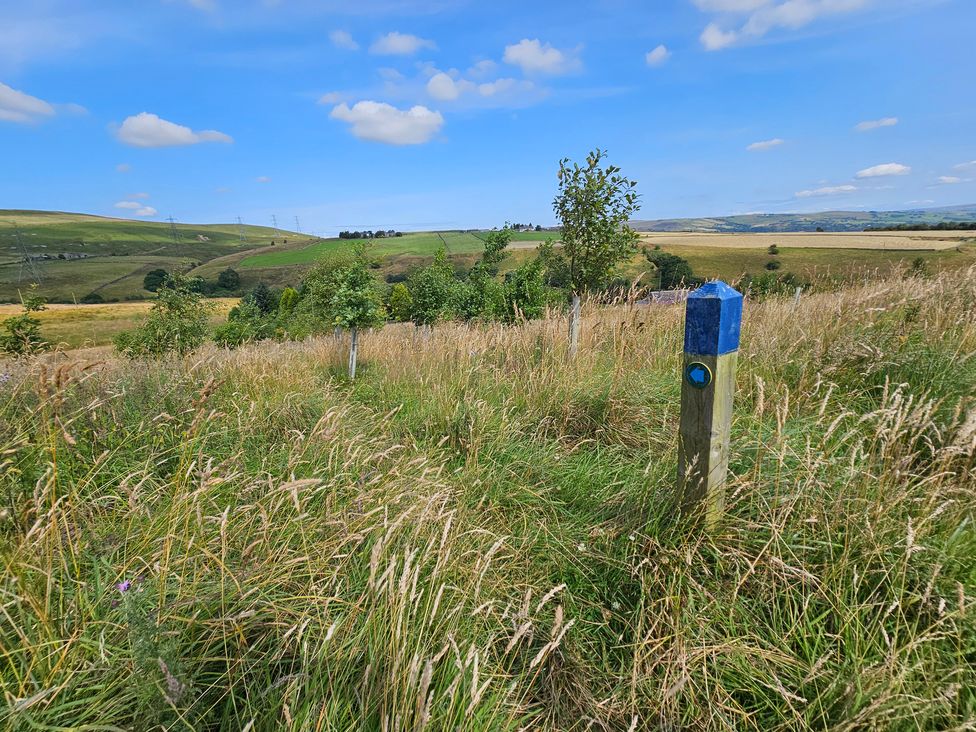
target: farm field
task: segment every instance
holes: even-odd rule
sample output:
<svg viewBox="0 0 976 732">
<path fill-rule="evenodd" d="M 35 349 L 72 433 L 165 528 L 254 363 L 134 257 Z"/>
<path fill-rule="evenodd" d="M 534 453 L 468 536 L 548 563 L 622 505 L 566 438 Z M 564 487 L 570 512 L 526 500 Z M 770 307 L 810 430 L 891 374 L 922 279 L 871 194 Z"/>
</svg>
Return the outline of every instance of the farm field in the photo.
<svg viewBox="0 0 976 732">
<path fill-rule="evenodd" d="M 360 375 L 351 383 L 344 375 L 346 340 L 324 337 L 223 350 L 210 344 L 187 358 L 129 362 L 100 350 L 0 362 L 0 556 L 6 579 L 0 638 L 6 722 L 14 729 L 439 729 L 559 732 L 660 729 L 967 729 L 976 719 L 976 493 L 976 269 L 911 280 L 882 278 L 831 292 L 746 303 L 733 412 L 727 514 L 719 528 L 705 534 L 674 509 L 683 308 L 585 307 L 579 357 L 567 359 L 566 319 L 558 313 L 522 326 L 440 325 L 426 333 L 398 325 L 362 335 Z"/>
<path fill-rule="evenodd" d="M 760 248 L 764 249 L 773 244 L 780 247 L 797 248 L 821 248 L 887 250 L 939 250 L 953 248 L 968 240 L 976 239 L 976 231 L 914 231 L 910 232 L 839 232 L 817 233 L 689 233 L 682 232 L 668 233 L 640 233 L 641 241 L 646 245 L 737 248 L 746 249 Z"/>
<path fill-rule="evenodd" d="M 34 315 L 40 321 L 43 337 L 52 344 L 67 349 L 75 349 L 108 345 L 119 332 L 133 328 L 143 320 L 152 305 L 151 301 L 84 305 L 49 304 L 45 310 Z M 210 301 L 214 304 L 213 323 L 225 321 L 230 309 L 239 302 L 237 298 L 215 298 Z M 0 320 L 23 312 L 21 306 L 0 304 Z"/>
</svg>

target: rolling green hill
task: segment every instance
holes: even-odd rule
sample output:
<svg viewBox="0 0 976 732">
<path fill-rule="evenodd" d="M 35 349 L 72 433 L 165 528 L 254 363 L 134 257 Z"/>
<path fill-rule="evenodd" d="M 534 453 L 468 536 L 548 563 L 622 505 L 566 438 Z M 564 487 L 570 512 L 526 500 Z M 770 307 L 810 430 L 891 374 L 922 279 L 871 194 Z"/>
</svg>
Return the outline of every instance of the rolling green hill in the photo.
<svg viewBox="0 0 976 732">
<path fill-rule="evenodd" d="M 951 207 L 894 211 L 833 211 L 804 214 L 776 214 L 762 213 L 720 217 L 648 220 L 636 220 L 629 223 L 638 231 L 651 232 L 675 232 L 680 231 L 726 233 L 796 232 L 815 231 L 819 228 L 828 232 L 862 231 L 867 227 L 890 226 L 907 223 L 928 224 L 976 221 L 976 204 Z"/>
<path fill-rule="evenodd" d="M 276 240 L 275 230 L 267 227 L 243 226 L 244 242 L 237 224 L 176 224 L 175 228 L 168 223 L 137 221 L 59 212 L 0 210 L 0 301 L 17 301 L 18 292 L 36 281 L 42 294 L 54 301 L 74 301 L 94 291 L 106 299 L 138 299 L 150 295 L 141 288 L 145 272 L 158 268 L 170 270 L 188 269 L 225 255 L 284 244 L 308 243 L 311 237 L 281 230 Z"/>
</svg>

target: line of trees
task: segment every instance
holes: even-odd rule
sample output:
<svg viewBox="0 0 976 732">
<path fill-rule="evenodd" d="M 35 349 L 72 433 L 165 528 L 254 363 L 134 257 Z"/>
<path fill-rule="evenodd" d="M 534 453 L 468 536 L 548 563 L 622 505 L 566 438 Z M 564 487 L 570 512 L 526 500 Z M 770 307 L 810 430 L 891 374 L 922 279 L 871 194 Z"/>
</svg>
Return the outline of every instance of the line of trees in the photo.
<svg viewBox="0 0 976 732">
<path fill-rule="evenodd" d="M 957 231 L 976 230 L 976 221 L 962 222 L 917 223 L 904 223 L 881 226 L 872 226 L 864 229 L 865 232 L 906 231 Z"/>
<path fill-rule="evenodd" d="M 374 231 L 370 230 L 358 231 L 340 231 L 339 236 L 340 239 L 365 239 L 384 238 L 403 237 L 403 232 L 392 230 L 380 230 Z"/>
</svg>

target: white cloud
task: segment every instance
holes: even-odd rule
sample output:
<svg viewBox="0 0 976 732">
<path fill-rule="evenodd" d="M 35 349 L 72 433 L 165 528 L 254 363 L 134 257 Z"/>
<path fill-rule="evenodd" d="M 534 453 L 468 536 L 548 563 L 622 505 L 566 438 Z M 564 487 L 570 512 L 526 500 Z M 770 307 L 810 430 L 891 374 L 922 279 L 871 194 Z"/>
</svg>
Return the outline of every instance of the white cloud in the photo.
<svg viewBox="0 0 976 732">
<path fill-rule="evenodd" d="M 382 67 L 376 70 L 378 74 L 385 82 L 397 82 L 401 81 L 405 78 L 404 74 L 397 69 L 389 67 Z"/>
<path fill-rule="evenodd" d="M 858 190 L 856 186 L 849 185 L 832 186 L 822 187 L 818 189 L 799 191 L 794 194 L 798 198 L 804 198 L 841 195 L 854 192 Z"/>
<path fill-rule="evenodd" d="M 414 35 L 401 33 L 393 31 L 378 39 L 370 46 L 369 53 L 380 55 L 412 55 L 422 49 L 428 49 L 433 50 L 437 48 L 434 42 Z"/>
<path fill-rule="evenodd" d="M 442 115 L 423 106 L 417 105 L 408 110 L 402 110 L 385 103 L 373 101 L 361 101 L 350 107 L 344 103 L 333 108 L 330 117 L 350 123 L 353 135 L 360 139 L 395 145 L 423 144 L 429 141 L 442 128 L 444 121 Z"/>
<path fill-rule="evenodd" d="M 699 9 L 731 18 L 731 24 L 736 27 L 723 29 L 717 22 L 710 22 L 701 34 L 700 41 L 707 50 L 719 50 L 744 39 L 757 39 L 778 28 L 796 30 L 824 17 L 853 12 L 867 7 L 873 0 L 693 0 Z"/>
<path fill-rule="evenodd" d="M 937 181 L 941 184 L 948 185 L 957 184 L 961 183 L 966 182 L 965 179 L 955 176 L 940 176 Z"/>
<path fill-rule="evenodd" d="M 497 79 L 491 82 L 480 83 L 477 88 L 478 93 L 483 97 L 493 97 L 517 90 L 526 91 L 530 91 L 535 88 L 531 81 L 519 81 L 510 77 L 506 77 Z"/>
<path fill-rule="evenodd" d="M 967 170 L 976 169 L 976 160 L 958 164 L 954 166 L 954 169 L 959 170 Z"/>
<path fill-rule="evenodd" d="M 483 79 L 492 75 L 496 72 L 498 65 L 496 62 L 490 59 L 486 59 L 477 62 L 468 70 L 467 75 L 472 78 L 479 79 Z"/>
<path fill-rule="evenodd" d="M 862 121 L 855 126 L 855 130 L 859 132 L 866 132 L 885 127 L 891 127 L 897 125 L 899 121 L 897 117 L 888 117 L 875 120 Z"/>
<path fill-rule="evenodd" d="M 270 177 L 266 176 L 258 176 L 255 180 L 257 183 L 264 184 L 270 183 L 272 179 Z"/>
<path fill-rule="evenodd" d="M 560 75 L 569 73 L 579 70 L 582 65 L 578 55 L 580 49 L 562 50 L 553 47 L 548 43 L 543 44 L 537 39 L 522 39 L 519 43 L 507 46 L 504 52 L 503 59 L 506 63 L 518 66 L 527 74 L 537 74 Z"/>
<path fill-rule="evenodd" d="M 116 166 L 116 171 L 120 173 L 126 173 L 131 172 L 132 166 L 127 163 L 121 163 Z"/>
<path fill-rule="evenodd" d="M 156 209 L 152 207 L 136 201 L 123 200 L 114 204 L 115 208 L 132 211 L 134 216 L 147 217 L 154 216 L 158 213 Z"/>
<path fill-rule="evenodd" d="M 467 91 L 472 91 L 476 88 L 474 83 L 466 80 L 456 80 L 446 73 L 439 72 L 430 78 L 427 84 L 427 91 L 429 95 L 435 99 L 442 101 L 451 101 L 456 99 L 463 93 Z"/>
<path fill-rule="evenodd" d="M 746 150 L 753 152 L 758 152 L 767 151 L 784 144 L 785 140 L 778 138 L 773 138 L 773 139 L 755 142 L 747 146 Z"/>
<path fill-rule="evenodd" d="M 318 100 L 318 104 L 323 105 L 333 105 L 338 103 L 343 100 L 343 95 L 339 92 L 330 92 L 322 95 Z"/>
<path fill-rule="evenodd" d="M 858 172 L 855 177 L 859 179 L 893 176 L 902 176 L 911 173 L 911 168 L 902 164 L 896 163 L 888 163 L 874 166 L 865 169 Z"/>
<path fill-rule="evenodd" d="M 342 30 L 334 30 L 328 35 L 331 42 L 335 47 L 340 49 L 354 51 L 359 49 L 359 45 L 354 39 L 349 32 Z"/>
<path fill-rule="evenodd" d="M 55 109 L 53 105 L 45 101 L 14 89 L 0 82 L 0 120 L 21 123 L 29 123 L 38 121 L 46 117 L 55 116 Z"/>
<path fill-rule="evenodd" d="M 667 61 L 670 57 L 671 53 L 664 44 L 658 46 L 646 54 L 645 58 L 647 65 L 652 67 L 661 65 Z"/>
<path fill-rule="evenodd" d="M 700 40 L 705 49 L 711 51 L 723 49 L 735 43 L 738 39 L 738 34 L 734 31 L 724 31 L 715 23 L 709 23 L 700 35 Z"/>
<path fill-rule="evenodd" d="M 232 138 L 224 133 L 213 130 L 194 131 L 188 127 L 167 121 L 152 113 L 144 112 L 128 117 L 116 131 L 117 138 L 125 144 L 136 147 L 148 148 L 191 145 L 210 142 L 221 143 L 233 143 Z"/>
</svg>

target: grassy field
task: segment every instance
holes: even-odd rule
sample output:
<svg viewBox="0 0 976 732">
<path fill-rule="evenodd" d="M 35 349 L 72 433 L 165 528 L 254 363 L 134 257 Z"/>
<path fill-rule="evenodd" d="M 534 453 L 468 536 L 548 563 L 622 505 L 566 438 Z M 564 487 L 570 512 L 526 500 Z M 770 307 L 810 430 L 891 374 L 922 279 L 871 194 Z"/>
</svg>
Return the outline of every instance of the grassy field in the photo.
<svg viewBox="0 0 976 732">
<path fill-rule="evenodd" d="M 640 233 L 641 243 L 645 246 L 661 245 L 666 246 L 711 247 L 743 249 L 765 249 L 774 244 L 781 248 L 809 248 L 887 250 L 895 251 L 936 250 L 951 249 L 976 238 L 976 231 L 920 231 L 916 232 L 854 232 L 832 233 L 724 233 L 720 234 L 700 233 Z"/>
<path fill-rule="evenodd" d="M 432 257 L 442 247 L 451 255 L 475 254 L 482 251 L 485 232 L 448 231 L 444 232 L 410 233 L 397 237 L 370 240 L 368 244 L 371 255 L 378 257 L 407 256 Z M 324 255 L 337 251 L 353 249 L 357 244 L 367 243 L 347 240 L 327 239 L 307 246 L 257 254 L 241 259 L 239 266 L 244 269 L 314 263 Z M 520 232 L 512 234 L 514 242 L 532 246 L 544 241 L 543 235 L 532 232 Z"/>
<path fill-rule="evenodd" d="M 40 322 L 43 336 L 47 341 L 61 348 L 74 349 L 111 344 L 113 338 L 120 332 L 137 326 L 145 317 L 152 305 L 151 301 L 141 301 L 98 305 L 74 305 L 54 304 L 48 305 L 47 309 L 34 315 Z M 239 300 L 235 298 L 219 298 L 211 300 L 215 307 L 213 317 L 214 323 L 225 321 L 228 312 Z M 22 312 L 20 305 L 0 305 L 0 320 Z"/>
<path fill-rule="evenodd" d="M 973 729 L 976 711 L 976 268 L 913 281 L 881 279 L 837 292 L 747 304 L 735 399 L 727 518 L 718 530 L 705 535 L 673 511 L 682 319 L 681 307 L 586 308 L 579 359 L 566 359 L 565 319 L 555 316 L 520 327 L 443 326 L 424 334 L 402 325 L 362 336 L 360 378 L 350 384 L 342 375 L 346 344 L 332 337 L 225 351 L 210 346 L 184 360 L 131 363 L 82 353 L 0 365 L 0 558 L 4 578 L 0 622 L 0 719 L 8 729 L 335 730 L 846 730 Z"/>
<path fill-rule="evenodd" d="M 48 298 L 63 302 L 77 301 L 90 292 L 96 292 L 107 299 L 123 299 L 151 297 L 142 287 L 142 278 L 150 269 L 186 270 L 213 259 L 237 252 L 246 252 L 288 239 L 290 244 L 312 241 L 310 237 L 283 231 L 276 240 L 274 230 L 267 227 L 244 226 L 247 242 L 241 242 L 237 225 L 203 225 L 178 223 L 175 240 L 169 223 L 135 221 L 65 213 L 0 210 L 0 303 L 19 300 L 18 292 L 37 279 L 32 269 L 24 264 L 24 253 L 34 258 L 34 268 L 40 275 L 40 292 Z M 80 259 L 63 259 L 58 256 L 85 256 Z"/>
<path fill-rule="evenodd" d="M 778 255 L 770 256 L 765 248 L 746 249 L 737 247 L 713 246 L 698 246 L 687 244 L 662 244 L 662 250 L 686 258 L 698 277 L 735 280 L 747 273 L 755 275 L 765 272 L 765 265 L 774 258 L 782 264 L 779 272 L 791 272 L 811 279 L 822 278 L 846 281 L 867 276 L 883 276 L 906 268 L 919 257 L 933 270 L 966 268 L 976 262 L 976 245 L 967 244 L 949 249 L 901 251 L 862 249 L 780 247 Z M 639 256 L 628 266 L 631 273 L 646 268 L 646 260 Z"/>
</svg>

